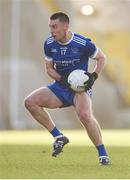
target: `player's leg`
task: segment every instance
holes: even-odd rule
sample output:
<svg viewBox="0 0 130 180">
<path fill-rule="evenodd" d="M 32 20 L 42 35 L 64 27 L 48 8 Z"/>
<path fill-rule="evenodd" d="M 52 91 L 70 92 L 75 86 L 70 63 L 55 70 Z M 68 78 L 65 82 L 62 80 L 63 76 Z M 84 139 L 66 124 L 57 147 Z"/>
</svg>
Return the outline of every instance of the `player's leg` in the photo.
<svg viewBox="0 0 130 180">
<path fill-rule="evenodd" d="M 47 111 L 46 112 L 45 108 L 56 108 L 61 106 L 62 104 L 62 103 L 56 96 L 56 95 L 51 92 L 48 88 L 44 87 L 43 87 L 34 91 L 25 98 L 25 106 L 34 118 L 35 119 L 46 128 L 49 130 L 47 131 L 52 131 L 55 126 L 55 125 Z"/>
<path fill-rule="evenodd" d="M 101 144 L 102 144 L 102 140 L 101 131 L 99 125 L 92 112 L 92 105 L 90 97 L 84 93 L 76 93 L 75 95 L 74 102 L 76 111 L 79 118 L 82 123 L 86 129 L 90 138 L 95 145 L 97 146 Z"/>
<path fill-rule="evenodd" d="M 52 135 L 55 139 L 55 141 L 53 145 L 54 150 L 52 155 L 55 156 L 61 152 L 65 144 L 66 144 L 69 142 L 68 138 L 65 137 L 56 127 L 48 112 L 44 109 L 47 108 L 52 108 L 50 109 L 61 107 L 63 103 L 60 100 L 49 88 L 43 87 L 34 91 L 29 95 L 25 98 L 25 106 L 34 118 L 36 120 L 48 130 Z M 63 144 L 59 144 L 59 140 L 61 143 Z"/>
<path fill-rule="evenodd" d="M 75 94 L 74 103 L 76 111 L 81 122 L 84 126 L 87 131 L 88 135 L 93 143 L 97 148 L 99 156 L 99 159 L 101 162 L 100 158 L 102 157 L 106 157 L 107 159 L 107 153 L 103 144 L 102 138 L 101 131 L 99 124 L 93 114 L 92 108 L 92 104 L 91 99 L 87 94 L 83 92 L 84 93 L 77 93 Z M 108 164 L 108 163 L 104 161 L 104 164 Z M 106 161 L 108 160 L 106 159 L 105 159 Z M 102 165 L 102 162 L 101 163 Z"/>
</svg>

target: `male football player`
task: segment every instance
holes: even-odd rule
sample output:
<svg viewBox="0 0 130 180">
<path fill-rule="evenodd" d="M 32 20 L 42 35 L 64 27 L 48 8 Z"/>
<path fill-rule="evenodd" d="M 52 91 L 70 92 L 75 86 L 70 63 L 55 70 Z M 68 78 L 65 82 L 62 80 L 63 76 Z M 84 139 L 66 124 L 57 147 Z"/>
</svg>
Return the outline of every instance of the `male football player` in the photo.
<svg viewBox="0 0 130 180">
<path fill-rule="evenodd" d="M 51 35 L 44 43 L 45 61 L 47 74 L 55 81 L 46 87 L 42 87 L 36 90 L 29 95 L 25 100 L 25 105 L 34 118 L 50 132 L 54 138 L 53 151 L 52 156 L 56 156 L 62 152 L 63 148 L 70 140 L 58 129 L 48 113 L 44 108 L 59 108 L 63 107 L 74 106 L 76 112 L 82 124 L 85 128 L 91 140 L 97 149 L 100 164 L 105 165 L 110 164 L 110 160 L 107 153 L 104 145 L 102 139 L 100 127 L 96 119 L 93 114 L 91 98 L 92 91 L 92 87 L 95 81 L 98 77 L 102 70 L 104 66 L 105 60 L 105 56 L 101 50 L 95 46 L 95 44 L 89 39 L 73 32 L 69 30 L 69 18 L 64 12 L 58 12 L 50 16 L 49 26 Z M 67 79 L 68 75 L 75 69 L 81 69 L 86 71 L 89 76 L 89 80 L 87 84 L 85 84 L 85 91 L 81 93 L 77 93 L 70 89 Z M 95 59 L 96 63 L 95 67 L 92 73 L 88 73 L 88 64 L 89 58 Z"/>
</svg>

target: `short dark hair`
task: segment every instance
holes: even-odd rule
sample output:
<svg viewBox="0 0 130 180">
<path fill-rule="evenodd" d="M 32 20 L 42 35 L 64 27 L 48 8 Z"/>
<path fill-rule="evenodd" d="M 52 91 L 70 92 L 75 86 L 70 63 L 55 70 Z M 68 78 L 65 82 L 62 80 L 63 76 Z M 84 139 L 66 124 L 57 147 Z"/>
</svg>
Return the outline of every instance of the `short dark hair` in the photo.
<svg viewBox="0 0 130 180">
<path fill-rule="evenodd" d="M 50 16 L 50 20 L 54 20 L 59 19 L 59 21 L 64 22 L 65 22 L 69 23 L 69 19 L 68 15 L 64 14 L 66 13 L 60 12 L 56 12 L 58 13 L 55 13 Z"/>
</svg>

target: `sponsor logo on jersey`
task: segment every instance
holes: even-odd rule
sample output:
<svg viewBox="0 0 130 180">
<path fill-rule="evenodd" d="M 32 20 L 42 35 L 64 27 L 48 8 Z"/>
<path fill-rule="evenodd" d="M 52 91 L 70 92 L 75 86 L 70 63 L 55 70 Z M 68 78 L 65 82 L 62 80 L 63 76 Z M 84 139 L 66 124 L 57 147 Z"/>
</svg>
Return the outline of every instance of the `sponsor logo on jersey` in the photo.
<svg viewBox="0 0 130 180">
<path fill-rule="evenodd" d="M 72 65 L 70 66 L 74 66 L 81 61 L 79 60 L 81 59 L 73 59 L 71 60 L 59 60 L 61 61 L 57 60 L 54 60 L 54 62 L 56 65 L 57 66 L 62 66 L 63 67 L 68 66 Z"/>
</svg>

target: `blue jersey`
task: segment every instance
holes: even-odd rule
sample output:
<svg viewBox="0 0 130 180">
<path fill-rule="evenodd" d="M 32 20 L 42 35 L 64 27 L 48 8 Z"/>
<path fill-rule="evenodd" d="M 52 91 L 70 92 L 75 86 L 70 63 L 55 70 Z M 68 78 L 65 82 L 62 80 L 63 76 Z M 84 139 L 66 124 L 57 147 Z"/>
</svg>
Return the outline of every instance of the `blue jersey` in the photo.
<svg viewBox="0 0 130 180">
<path fill-rule="evenodd" d="M 72 37 L 67 43 L 63 43 L 56 41 L 55 40 L 53 37 L 49 37 L 45 42 L 44 45 L 45 59 L 48 61 L 53 61 L 54 63 L 55 70 L 61 75 L 68 74 L 72 71 L 76 69 L 81 69 L 87 71 L 88 69 L 88 61 L 90 57 L 94 59 L 97 53 L 97 49 L 94 43 L 92 43 L 90 39 L 86 38 L 85 37 L 78 34 L 72 33 Z"/>
</svg>

